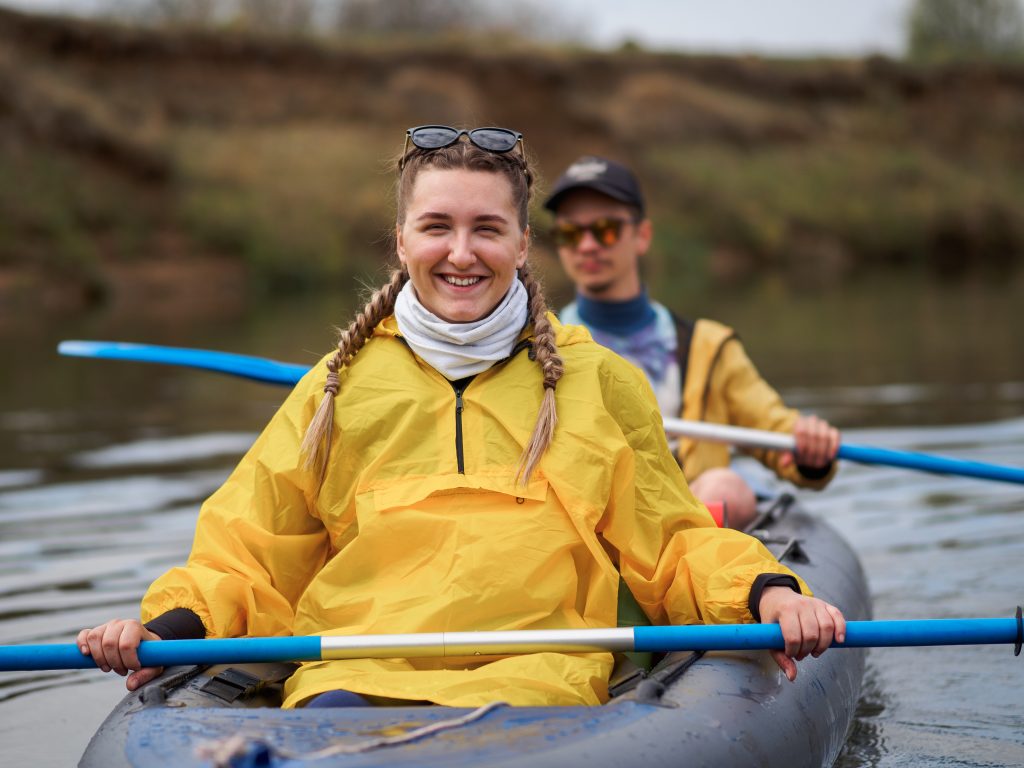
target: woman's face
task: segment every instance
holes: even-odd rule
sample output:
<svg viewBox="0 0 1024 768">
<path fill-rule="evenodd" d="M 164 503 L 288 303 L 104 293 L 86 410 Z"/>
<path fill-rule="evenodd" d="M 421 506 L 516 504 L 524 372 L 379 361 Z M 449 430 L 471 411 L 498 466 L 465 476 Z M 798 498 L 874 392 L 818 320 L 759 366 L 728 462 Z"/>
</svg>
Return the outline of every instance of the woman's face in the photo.
<svg viewBox="0 0 1024 768">
<path fill-rule="evenodd" d="M 521 230 L 510 183 L 502 174 L 484 171 L 424 169 L 418 173 L 407 201 L 405 222 L 397 228 L 398 256 L 407 270 L 420 302 L 437 317 L 452 323 L 472 322 L 487 316 L 496 308 L 516 278 L 516 270 L 526 262 L 530 229 Z"/>
</svg>

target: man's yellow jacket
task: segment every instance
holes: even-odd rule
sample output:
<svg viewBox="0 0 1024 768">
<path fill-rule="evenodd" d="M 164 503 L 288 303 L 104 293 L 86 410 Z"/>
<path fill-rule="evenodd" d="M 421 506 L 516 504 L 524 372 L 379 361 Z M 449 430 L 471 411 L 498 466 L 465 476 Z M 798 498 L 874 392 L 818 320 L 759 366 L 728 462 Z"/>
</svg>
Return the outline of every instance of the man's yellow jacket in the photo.
<svg viewBox="0 0 1024 768">
<path fill-rule="evenodd" d="M 759 374 L 735 332 L 727 326 L 708 319 L 700 319 L 695 322 L 690 344 L 681 418 L 790 434 L 799 415 L 797 410 L 785 406 L 779 394 Z M 677 454 L 686 477 L 692 481 L 709 468 L 729 466 L 731 448 L 726 444 L 681 438 Z M 836 473 L 836 462 L 826 472 L 813 476 L 805 475 L 795 463 L 784 466 L 780 464 L 781 452 L 758 449 L 745 450 L 782 478 L 799 486 L 820 489 L 827 485 Z"/>
<path fill-rule="evenodd" d="M 517 462 L 533 427 L 542 394 L 540 371 L 525 347 L 473 379 L 459 399 L 451 383 L 411 352 L 389 317 L 343 373 L 335 408 L 329 468 L 320 490 L 312 473 L 302 470 L 299 445 L 323 393 L 327 368 L 319 364 L 299 383 L 224 485 L 202 506 L 189 562 L 154 581 L 142 604 L 144 622 L 177 607 L 195 611 L 212 637 L 615 627 L 620 574 L 654 624 L 753 622 L 747 603 L 752 581 L 762 573 L 791 574 L 758 541 L 741 533 L 716 528 L 706 510 L 693 498 L 668 448 L 653 393 L 639 370 L 591 340 L 585 328 L 558 325 L 552 316 L 566 371 L 557 388 L 558 425 L 551 445 L 526 487 L 514 483 Z M 606 701 L 612 655 L 542 653 L 499 658 L 356 660 L 305 663 L 286 684 L 286 708 L 327 690 L 344 689 L 371 696 L 471 707 L 499 699 L 515 705 L 593 705 Z"/>
</svg>

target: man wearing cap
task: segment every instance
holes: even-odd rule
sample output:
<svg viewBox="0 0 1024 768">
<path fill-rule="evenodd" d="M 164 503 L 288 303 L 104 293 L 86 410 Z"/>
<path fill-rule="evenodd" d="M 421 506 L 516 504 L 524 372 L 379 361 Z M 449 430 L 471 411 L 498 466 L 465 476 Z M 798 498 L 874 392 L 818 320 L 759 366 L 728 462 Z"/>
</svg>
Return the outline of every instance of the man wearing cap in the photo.
<svg viewBox="0 0 1024 768">
<path fill-rule="evenodd" d="M 643 193 L 634 174 L 626 166 L 605 158 L 586 155 L 573 163 L 557 181 L 544 206 L 555 215 L 554 237 L 563 267 L 576 286 L 577 298 L 559 313 L 562 323 L 586 325 L 595 339 L 637 365 L 646 373 L 664 416 L 793 433 L 797 447 L 795 453 L 758 450 L 750 453 L 782 478 L 802 487 L 823 488 L 834 474 L 840 434 L 824 420 L 786 407 L 777 392 L 760 377 L 733 330 L 710 319 L 685 320 L 648 297 L 640 275 L 640 263 L 652 243 L 652 222 L 646 217 Z M 694 494 L 711 508 L 724 505 L 728 526 L 744 529 L 756 514 L 756 496 L 745 480 L 729 467 L 729 448 L 725 445 L 682 438 L 676 454 Z"/>
</svg>

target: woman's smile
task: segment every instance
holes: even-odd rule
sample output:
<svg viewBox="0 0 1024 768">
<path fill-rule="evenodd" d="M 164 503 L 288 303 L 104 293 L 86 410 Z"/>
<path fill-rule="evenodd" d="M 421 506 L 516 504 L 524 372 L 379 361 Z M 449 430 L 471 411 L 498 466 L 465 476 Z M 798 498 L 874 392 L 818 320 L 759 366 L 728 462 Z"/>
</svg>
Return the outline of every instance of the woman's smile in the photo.
<svg viewBox="0 0 1024 768">
<path fill-rule="evenodd" d="M 463 288 L 467 288 L 475 286 L 485 279 L 483 276 L 470 276 L 442 275 L 441 278 L 448 284 L 454 287 Z"/>
</svg>

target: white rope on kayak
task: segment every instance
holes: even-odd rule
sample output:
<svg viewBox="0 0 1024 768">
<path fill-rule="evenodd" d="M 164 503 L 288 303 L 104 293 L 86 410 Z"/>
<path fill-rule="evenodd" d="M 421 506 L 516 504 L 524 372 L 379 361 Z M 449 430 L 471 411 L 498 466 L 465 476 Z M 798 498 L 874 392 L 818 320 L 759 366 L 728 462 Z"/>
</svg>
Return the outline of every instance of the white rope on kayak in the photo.
<svg viewBox="0 0 1024 768">
<path fill-rule="evenodd" d="M 311 752 L 297 752 L 270 745 L 261 737 L 248 737 L 240 733 L 219 741 L 207 742 L 196 747 L 196 758 L 209 761 L 217 768 L 230 768 L 233 760 L 246 754 L 254 743 L 262 744 L 277 756 L 290 760 L 312 761 L 340 755 L 364 753 L 378 748 L 395 746 L 411 742 L 437 733 L 467 725 L 480 719 L 496 709 L 507 706 L 505 702 L 492 702 L 462 716 L 437 722 L 396 735 L 376 738 L 354 743 L 340 743 Z"/>
</svg>

